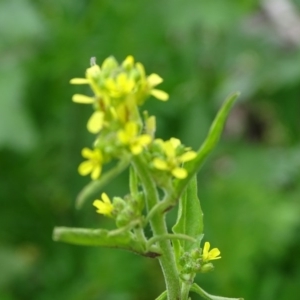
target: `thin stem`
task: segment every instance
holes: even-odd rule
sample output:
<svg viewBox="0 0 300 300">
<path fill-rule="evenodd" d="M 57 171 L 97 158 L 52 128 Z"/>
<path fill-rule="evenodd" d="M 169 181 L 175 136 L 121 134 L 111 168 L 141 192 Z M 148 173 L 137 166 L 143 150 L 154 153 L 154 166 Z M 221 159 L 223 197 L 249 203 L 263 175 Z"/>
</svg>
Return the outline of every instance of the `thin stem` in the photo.
<svg viewBox="0 0 300 300">
<path fill-rule="evenodd" d="M 193 238 L 187 235 L 183 234 L 164 234 L 166 235 L 155 236 L 149 239 L 147 243 L 148 248 L 149 247 L 155 243 L 164 240 L 168 240 L 177 239 L 185 240 L 193 242 L 197 242 L 196 239 Z"/>
<path fill-rule="evenodd" d="M 190 273 L 185 280 L 183 280 L 181 288 L 181 294 L 182 300 L 188 300 L 189 298 L 189 293 L 194 280 L 196 274 L 194 273 Z"/>
<path fill-rule="evenodd" d="M 181 299 L 184 300 L 188 300 L 188 298 L 190 290 L 191 284 L 184 282 L 182 283 L 181 292 Z"/>
<path fill-rule="evenodd" d="M 162 254 L 159 258 L 160 263 L 163 273 L 165 279 L 166 287 L 168 294 L 168 300 L 180 300 L 180 284 L 179 277 L 177 272 L 175 260 L 174 253 L 169 240 L 163 240 L 159 241 L 159 246 Z M 145 194 L 147 210 L 149 212 L 159 201 L 158 193 L 155 184 L 146 168 L 146 163 L 141 155 L 133 157 L 132 163 L 135 169 L 141 180 Z M 155 214 L 150 221 L 150 225 L 155 236 L 159 236 L 168 234 L 168 233 L 165 221 L 164 214 Z"/>
</svg>

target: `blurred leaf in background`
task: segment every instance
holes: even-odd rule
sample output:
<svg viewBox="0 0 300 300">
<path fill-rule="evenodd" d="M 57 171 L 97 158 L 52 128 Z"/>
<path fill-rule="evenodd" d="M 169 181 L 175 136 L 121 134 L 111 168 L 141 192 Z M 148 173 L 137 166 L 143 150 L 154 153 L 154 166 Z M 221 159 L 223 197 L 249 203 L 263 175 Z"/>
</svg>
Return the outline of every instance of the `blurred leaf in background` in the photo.
<svg viewBox="0 0 300 300">
<path fill-rule="evenodd" d="M 272 18 L 266 1 L 235 0 L 230 2 L 221 0 L 155 1 L 95 1 L 2 0 L 0 4 L 0 209 L 0 300 L 32 299 L 43 300 L 152 299 L 163 290 L 163 279 L 156 261 L 135 256 L 130 253 L 94 248 L 86 248 L 52 243 L 51 233 L 54 226 L 110 227 L 112 224 L 95 214 L 90 202 L 80 212 L 74 209 L 76 195 L 88 180 L 77 175 L 81 147 L 90 145 L 92 139 L 85 127 L 90 112 L 88 107 L 79 107 L 71 103 L 72 93 L 83 92 L 82 87 L 69 86 L 69 78 L 82 77 L 91 57 L 96 55 L 98 62 L 113 54 L 119 61 L 131 54 L 144 63 L 149 73 L 158 72 L 165 80 L 163 89 L 170 93 L 171 100 L 163 105 L 157 101 L 148 101 L 147 110 L 157 115 L 158 136 L 163 138 L 178 137 L 186 144 L 197 148 L 204 139 L 210 123 L 225 96 L 239 89 L 243 94 L 228 120 L 222 142 L 199 174 L 199 196 L 204 213 L 205 237 L 220 249 L 223 257 L 212 274 L 200 280 L 208 291 L 230 296 L 241 295 L 246 299 L 269 300 L 293 299 L 299 293 L 300 269 L 299 207 L 300 183 L 300 101 L 299 97 L 300 75 L 300 48 L 295 39 L 291 42 L 278 31 L 278 23 Z M 109 194 L 120 195 L 127 191 L 125 173 L 105 190 Z M 273 8 L 281 1 L 292 7 L 296 18 L 300 19 L 300 1 L 274 0 Z"/>
</svg>

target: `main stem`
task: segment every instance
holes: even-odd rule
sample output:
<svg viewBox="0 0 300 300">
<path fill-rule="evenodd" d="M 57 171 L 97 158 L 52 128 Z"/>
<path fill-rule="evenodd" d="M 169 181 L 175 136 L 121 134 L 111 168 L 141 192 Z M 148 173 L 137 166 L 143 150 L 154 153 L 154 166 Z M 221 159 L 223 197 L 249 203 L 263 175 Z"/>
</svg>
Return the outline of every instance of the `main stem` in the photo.
<svg viewBox="0 0 300 300">
<path fill-rule="evenodd" d="M 168 300 L 181 300 L 180 284 L 179 277 L 177 272 L 175 260 L 174 253 L 169 240 L 162 240 L 158 242 L 162 254 L 159 258 L 159 260 L 163 273 L 165 280 L 168 297 Z M 141 180 L 143 187 L 145 193 L 146 199 L 147 210 L 150 211 L 159 201 L 157 190 L 155 184 L 146 168 L 146 162 L 144 162 L 143 157 L 140 155 L 134 157 L 132 162 L 135 169 Z M 154 236 L 159 236 L 168 234 L 168 232 L 165 220 L 164 214 L 155 214 L 150 221 L 150 225 L 152 229 Z"/>
</svg>

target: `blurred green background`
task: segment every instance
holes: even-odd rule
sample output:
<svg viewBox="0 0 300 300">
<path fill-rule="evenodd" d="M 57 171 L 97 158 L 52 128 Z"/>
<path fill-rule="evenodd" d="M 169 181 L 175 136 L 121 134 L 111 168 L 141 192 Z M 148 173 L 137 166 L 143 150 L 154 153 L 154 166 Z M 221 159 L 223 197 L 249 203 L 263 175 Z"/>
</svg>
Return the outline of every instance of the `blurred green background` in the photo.
<svg viewBox="0 0 300 300">
<path fill-rule="evenodd" d="M 291 15 L 274 16 L 272 10 L 280 1 L 273 1 L 233 0 L 177 0 L 153 1 L 113 0 L 60 1 L 40 0 L 1 0 L 0 5 L 0 272 L 0 300 L 87 300 L 153 300 L 165 287 L 157 261 L 116 250 L 78 247 L 53 242 L 51 238 L 53 226 L 100 227 L 112 227 L 111 221 L 96 214 L 90 202 L 80 211 L 75 210 L 74 201 L 78 192 L 90 179 L 78 176 L 77 167 L 81 161 L 80 148 L 91 145 L 93 138 L 86 130 L 86 122 L 91 112 L 90 107 L 71 104 L 71 94 L 88 92 L 84 87 L 71 86 L 68 81 L 74 77 L 83 77 L 91 56 L 96 56 L 99 63 L 109 55 L 113 55 L 120 61 L 130 54 L 144 64 L 148 73 L 156 72 L 166 79 L 161 88 L 171 93 L 170 101 L 165 104 L 154 99 L 149 100 L 146 106 L 158 119 L 158 138 L 180 137 L 187 146 L 199 147 L 220 104 L 229 93 L 239 90 L 242 94 L 229 119 L 220 143 L 199 174 L 199 195 L 205 215 L 205 238 L 222 251 L 222 260 L 215 262 L 215 272 L 198 276 L 198 281 L 209 293 L 227 296 L 242 296 L 249 300 L 285 300 L 296 299 L 300 292 L 300 138 L 300 41 L 299 36 L 300 1 L 282 1 L 292 6 Z M 121 195 L 127 191 L 127 174 L 124 174 L 105 189 L 109 195 Z"/>
</svg>

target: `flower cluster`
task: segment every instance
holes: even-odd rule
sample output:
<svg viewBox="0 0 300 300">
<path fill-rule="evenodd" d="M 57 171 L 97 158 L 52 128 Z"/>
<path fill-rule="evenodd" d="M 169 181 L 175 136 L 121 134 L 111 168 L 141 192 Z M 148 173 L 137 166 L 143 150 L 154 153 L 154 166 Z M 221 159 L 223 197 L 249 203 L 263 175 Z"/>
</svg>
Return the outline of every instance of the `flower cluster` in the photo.
<svg viewBox="0 0 300 300">
<path fill-rule="evenodd" d="M 72 99 L 75 103 L 92 105 L 93 111 L 87 123 L 87 128 L 89 132 L 96 135 L 93 149 L 86 148 L 82 149 L 82 155 L 86 160 L 79 165 L 78 172 L 84 176 L 90 174 L 93 181 L 100 178 L 104 164 L 109 162 L 113 159 L 122 160 L 145 153 L 145 160 L 151 173 L 163 180 L 155 180 L 158 185 L 167 178 L 185 179 L 189 172 L 183 167 L 184 163 L 190 161 L 196 157 L 196 152 L 184 147 L 178 139 L 172 138 L 166 141 L 155 139 L 156 121 L 155 116 L 150 116 L 145 111 L 142 118 L 138 109 L 150 95 L 162 101 L 167 101 L 169 97 L 167 93 L 155 87 L 164 81 L 159 75 L 155 74 L 146 75 L 144 67 L 141 63 L 135 62 L 133 56 L 128 56 L 120 65 L 114 57 L 109 57 L 99 66 L 93 60 L 91 66 L 86 71 L 85 78 L 75 78 L 71 80 L 71 84 L 88 84 L 94 94 L 90 96 L 75 94 Z M 106 194 L 102 194 L 102 200 L 95 200 L 94 204 L 97 208 L 99 213 L 111 217 L 116 204 L 112 204 Z"/>
<path fill-rule="evenodd" d="M 84 148 L 81 155 L 88 160 L 79 165 L 79 173 L 84 176 L 90 174 L 93 180 L 100 178 L 103 163 L 108 162 L 113 158 L 121 159 L 124 154 L 124 150 L 134 155 L 140 154 L 146 146 L 150 144 L 153 138 L 153 123 L 153 117 L 149 117 L 146 132 L 142 134 L 143 126 L 139 112 L 137 107 L 143 104 L 147 98 L 151 95 L 162 101 L 168 100 L 168 94 L 155 88 L 163 81 L 159 75 L 155 74 L 146 75 L 143 65 L 139 63 L 135 63 L 132 56 L 128 56 L 120 66 L 113 56 L 108 58 L 103 62 L 101 67 L 93 63 L 91 67 L 87 69 L 85 78 L 75 78 L 70 81 L 71 84 L 88 84 L 93 92 L 93 96 L 88 96 L 80 94 L 75 94 L 72 99 L 74 102 L 82 104 L 92 104 L 94 111 L 87 123 L 87 128 L 90 133 L 98 135 L 95 143 L 96 147 L 94 150 Z M 152 125 L 152 133 L 148 127 Z"/>
<path fill-rule="evenodd" d="M 188 174 L 186 169 L 180 166 L 184 163 L 194 159 L 196 156 L 196 152 L 192 151 L 188 148 L 182 147 L 180 140 L 172 137 L 169 141 L 164 141 L 160 139 L 157 139 L 153 142 L 156 143 L 160 149 L 160 153 L 154 158 L 152 162 L 155 168 L 159 170 L 166 171 L 176 178 L 181 179 L 186 178 Z"/>
</svg>

